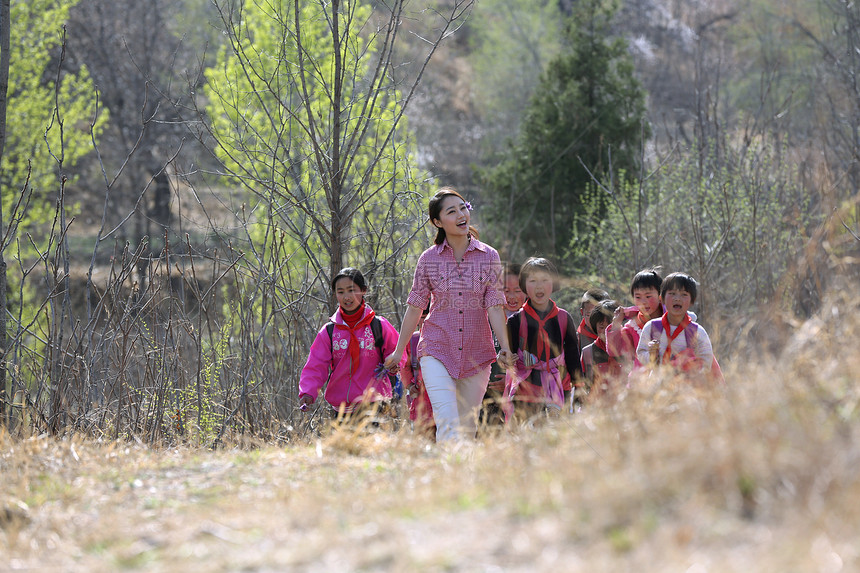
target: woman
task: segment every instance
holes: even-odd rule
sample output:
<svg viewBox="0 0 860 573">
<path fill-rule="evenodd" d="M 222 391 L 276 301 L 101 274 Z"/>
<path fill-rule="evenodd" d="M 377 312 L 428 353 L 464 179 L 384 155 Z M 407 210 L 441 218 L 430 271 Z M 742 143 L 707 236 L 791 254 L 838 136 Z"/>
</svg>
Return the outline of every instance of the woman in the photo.
<svg viewBox="0 0 860 573">
<path fill-rule="evenodd" d="M 434 244 L 420 256 L 396 348 L 385 360 L 385 367 L 392 370 L 396 368 L 424 309 L 430 302 L 430 311 L 424 322 L 417 349 L 426 389 L 430 399 L 437 428 L 437 441 L 454 440 L 463 437 L 474 437 L 477 429 L 477 414 L 488 384 L 491 364 L 497 359 L 505 368 L 514 364 L 507 335 L 501 279 L 502 268 L 497 250 L 477 240 L 477 232 L 470 225 L 470 206 L 460 194 L 451 188 L 441 188 L 429 201 L 429 220 L 438 229 Z M 490 325 L 498 338 L 501 351 L 496 355 Z"/>
</svg>

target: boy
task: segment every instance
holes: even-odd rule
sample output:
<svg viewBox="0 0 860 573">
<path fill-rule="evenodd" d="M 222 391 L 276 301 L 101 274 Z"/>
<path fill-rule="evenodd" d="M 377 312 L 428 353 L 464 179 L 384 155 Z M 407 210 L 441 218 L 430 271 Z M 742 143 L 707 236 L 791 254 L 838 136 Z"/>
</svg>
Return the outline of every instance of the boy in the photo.
<svg viewBox="0 0 860 573">
<path fill-rule="evenodd" d="M 598 334 L 594 331 L 590 325 L 590 315 L 595 306 L 601 301 L 609 299 L 609 294 L 605 290 L 597 288 L 589 288 L 583 295 L 581 300 L 580 309 L 581 322 L 577 329 L 580 347 L 583 349 L 594 342 L 598 339 Z"/>
<path fill-rule="evenodd" d="M 652 320 L 644 326 L 636 351 L 639 363 L 647 366 L 668 365 L 682 372 L 694 375 L 700 375 L 710 371 L 714 362 L 713 349 L 708 335 L 704 328 L 692 320 L 688 310 L 695 302 L 697 295 L 697 282 L 687 273 L 672 273 L 665 278 L 661 290 L 661 299 L 666 309 L 665 313 L 661 318 Z"/>
<path fill-rule="evenodd" d="M 505 414 L 508 422 L 515 413 L 527 419 L 546 410 L 550 415 L 569 410 L 569 400 L 572 380 L 581 375 L 580 354 L 575 323 L 567 311 L 558 307 L 551 297 L 557 282 L 557 272 L 553 264 L 543 258 L 530 258 L 522 266 L 519 279 L 521 289 L 526 292 L 527 299 L 521 310 L 511 316 L 507 322 L 511 351 L 517 355 L 515 369 L 508 369 L 505 390 Z"/>
<path fill-rule="evenodd" d="M 652 269 L 641 270 L 634 276 L 630 290 L 635 306 L 631 307 L 620 307 L 615 311 L 614 318 L 606 332 L 606 342 L 609 355 L 619 361 L 625 372 L 630 372 L 638 363 L 636 351 L 642 330 L 649 321 L 661 317 L 663 313 L 660 297 L 663 280 L 657 269 Z"/>
</svg>

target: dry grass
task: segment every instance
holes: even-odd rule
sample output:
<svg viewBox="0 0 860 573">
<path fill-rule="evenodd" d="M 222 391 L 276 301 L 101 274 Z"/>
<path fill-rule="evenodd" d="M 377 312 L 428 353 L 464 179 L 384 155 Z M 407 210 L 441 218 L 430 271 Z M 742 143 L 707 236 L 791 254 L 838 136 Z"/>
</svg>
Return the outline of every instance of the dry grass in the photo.
<svg viewBox="0 0 860 573">
<path fill-rule="evenodd" d="M 843 300 L 826 305 L 820 317 L 798 329 L 780 360 L 750 354 L 725 363 L 729 384 L 713 391 L 662 378 L 623 394 L 616 403 L 534 429 L 489 436 L 476 443 L 449 447 L 434 447 L 405 433 L 357 433 L 342 428 L 304 446 L 287 448 L 264 444 L 214 452 L 195 449 L 156 450 L 125 444 L 34 437 L 24 440 L 0 437 L 0 567 L 71 571 L 151 570 L 174 571 L 630 571 L 850 571 L 860 569 L 860 449 L 858 439 L 860 304 Z"/>
</svg>

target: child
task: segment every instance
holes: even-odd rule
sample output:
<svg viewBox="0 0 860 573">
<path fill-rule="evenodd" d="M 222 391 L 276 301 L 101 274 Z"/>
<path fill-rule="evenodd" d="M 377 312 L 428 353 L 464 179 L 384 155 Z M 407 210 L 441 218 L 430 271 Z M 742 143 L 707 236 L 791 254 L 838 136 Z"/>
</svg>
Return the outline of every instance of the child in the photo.
<svg viewBox="0 0 860 573">
<path fill-rule="evenodd" d="M 638 363 L 636 356 L 636 351 L 642 330 L 649 321 L 661 317 L 663 313 L 660 296 L 663 280 L 657 269 L 646 269 L 636 274 L 633 279 L 630 290 L 635 306 L 626 308 L 620 307 L 616 310 L 613 320 L 606 332 L 606 342 L 609 356 L 619 361 L 623 369 L 629 373 Z"/>
<path fill-rule="evenodd" d="M 609 299 L 609 295 L 605 290 L 597 288 L 589 288 L 583 295 L 581 300 L 580 309 L 581 322 L 577 329 L 580 347 L 583 349 L 594 342 L 598 339 L 598 334 L 590 327 L 590 315 L 594 307 L 601 301 Z"/>
<path fill-rule="evenodd" d="M 679 371 L 693 375 L 700 375 L 710 371 L 715 362 L 710 338 L 704 328 L 692 320 L 688 310 L 697 298 L 697 283 L 690 275 L 683 273 L 672 273 L 664 279 L 661 291 L 661 298 L 666 310 L 661 318 L 652 320 L 645 325 L 637 346 L 638 363 L 652 367 L 659 364 L 671 366 Z"/>
<path fill-rule="evenodd" d="M 400 371 L 403 383 L 409 394 L 409 418 L 413 423 L 415 431 L 430 438 L 435 439 L 436 428 L 433 418 L 432 406 L 424 385 L 417 348 L 421 327 L 429 312 L 429 305 L 422 314 L 416 330 L 413 334 L 406 349 L 405 367 Z"/>
<path fill-rule="evenodd" d="M 519 277 L 521 270 L 521 266 L 517 264 L 506 265 L 503 292 L 505 299 L 505 303 L 504 308 L 507 319 L 522 307 L 525 302 L 526 296 L 521 287 L 519 281 Z"/>
<path fill-rule="evenodd" d="M 501 405 L 504 400 L 503 394 L 506 377 L 504 370 L 495 362 L 491 367 L 491 375 L 487 390 L 484 396 L 480 417 L 481 423 L 485 425 L 497 425 L 504 423 L 504 414 Z M 525 294 L 519 285 L 519 276 L 521 269 L 520 264 L 506 264 L 505 269 L 503 293 L 505 298 L 504 308 L 506 319 L 522 308 L 526 298 Z M 497 340 L 494 340 L 497 352 L 500 350 Z"/>
<path fill-rule="evenodd" d="M 324 399 L 337 411 L 351 413 L 359 406 L 381 401 L 389 401 L 392 396 L 392 386 L 386 371 L 380 367 L 384 357 L 394 350 L 397 344 L 398 334 L 392 325 L 384 318 L 377 316 L 364 299 L 367 289 L 365 279 L 357 268 L 348 267 L 341 270 L 332 280 L 331 285 L 339 305 L 329 322 L 321 328 L 311 346 L 307 361 L 301 372 L 299 386 L 299 401 L 303 410 L 314 403 L 321 388 L 326 385 Z"/>
<path fill-rule="evenodd" d="M 583 348 L 581 355 L 582 368 L 589 393 L 598 394 L 605 392 L 611 383 L 613 378 L 619 377 L 621 373 L 621 366 L 615 358 L 609 356 L 606 344 L 606 329 L 610 324 L 615 312 L 619 305 L 613 300 L 601 300 L 592 310 L 588 318 L 592 330 L 598 333 L 598 339 L 593 343 Z"/>
<path fill-rule="evenodd" d="M 566 310 L 558 308 L 551 296 L 557 282 L 556 268 L 546 259 L 532 257 L 522 265 L 519 279 L 521 288 L 526 292 L 527 299 L 522 309 L 510 317 L 507 322 L 511 351 L 517 354 L 515 368 L 508 371 L 505 390 L 506 421 L 510 421 L 513 415 L 520 412 L 526 417 L 545 410 L 549 413 L 558 413 L 567 408 L 573 378 L 581 375 L 580 354 L 576 332 L 576 324 Z"/>
</svg>

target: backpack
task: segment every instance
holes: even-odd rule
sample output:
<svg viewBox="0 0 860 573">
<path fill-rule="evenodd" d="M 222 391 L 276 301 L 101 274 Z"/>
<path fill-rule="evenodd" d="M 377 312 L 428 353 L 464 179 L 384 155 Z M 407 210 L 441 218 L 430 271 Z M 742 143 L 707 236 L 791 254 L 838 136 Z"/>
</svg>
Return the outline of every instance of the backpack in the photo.
<svg viewBox="0 0 860 573">
<path fill-rule="evenodd" d="M 379 354 L 381 363 L 386 359 L 383 353 L 383 344 L 384 342 L 381 323 L 378 317 L 375 315 L 371 321 L 370 325 L 374 340 L 374 344 Z M 388 374 L 391 383 L 393 395 L 395 399 L 399 399 L 402 395 L 403 389 L 399 374 Z M 335 326 L 334 322 L 329 321 L 324 325 L 328 334 L 331 343 L 333 343 L 333 334 Z"/>
<path fill-rule="evenodd" d="M 378 317 L 374 316 L 370 324 L 374 340 L 374 344 L 378 351 L 382 362 L 385 358 L 383 355 L 383 336 L 381 323 Z M 330 340 L 330 343 L 333 342 L 333 333 L 335 326 L 334 322 L 329 321 L 325 326 Z"/>
<path fill-rule="evenodd" d="M 417 373 L 421 370 L 420 362 L 419 358 L 417 354 L 417 346 L 420 338 L 413 335 L 410 339 L 410 361 L 413 372 Z"/>
</svg>

